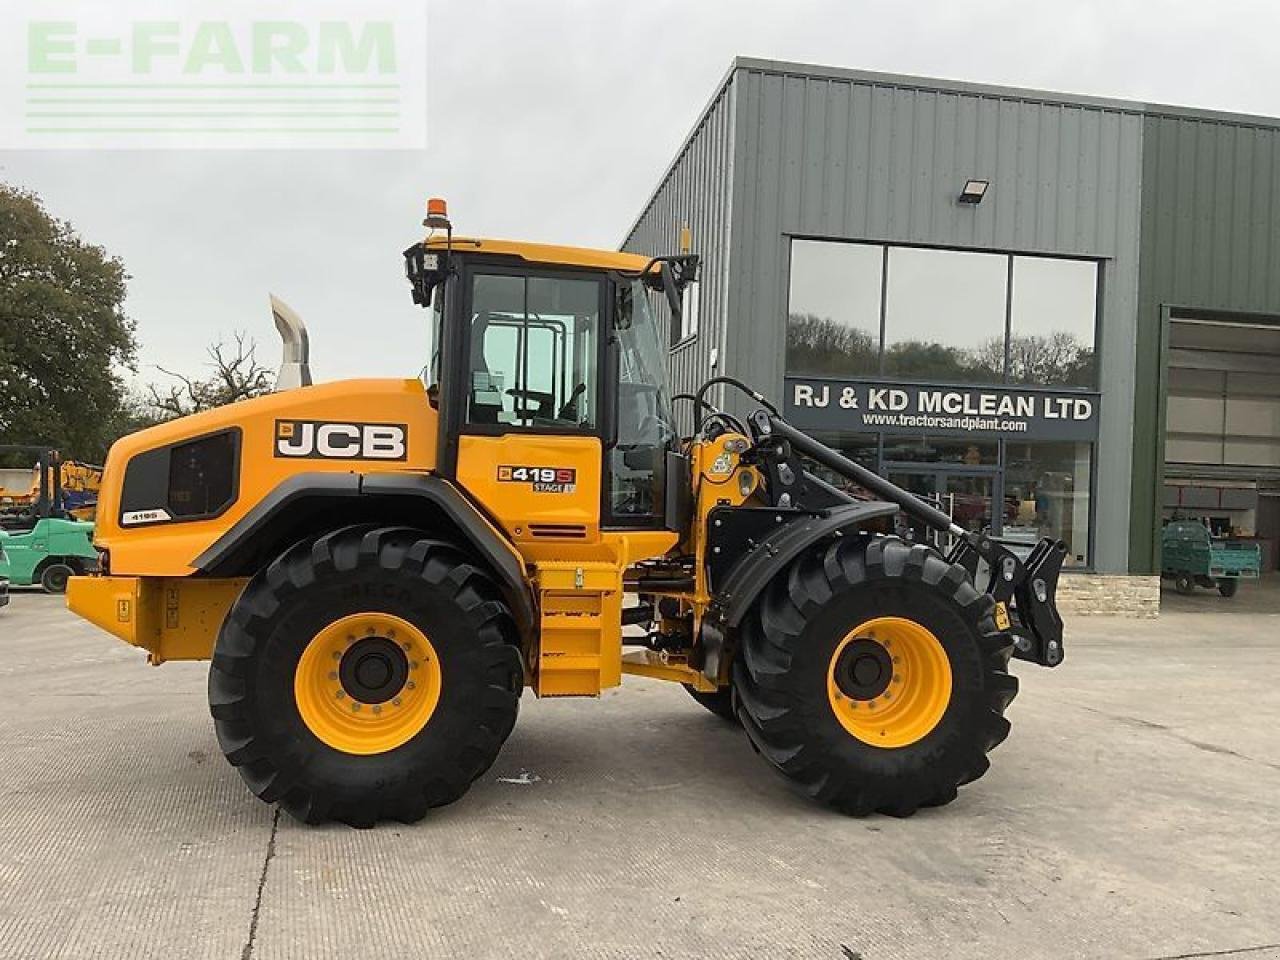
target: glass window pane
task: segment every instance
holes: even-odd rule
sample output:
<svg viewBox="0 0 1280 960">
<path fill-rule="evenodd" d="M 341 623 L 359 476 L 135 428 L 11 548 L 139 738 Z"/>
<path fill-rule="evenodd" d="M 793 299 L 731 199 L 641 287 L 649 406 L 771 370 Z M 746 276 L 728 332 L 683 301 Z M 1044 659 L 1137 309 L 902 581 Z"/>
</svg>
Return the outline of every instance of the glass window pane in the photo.
<svg viewBox="0 0 1280 960">
<path fill-rule="evenodd" d="M 836 450 L 846 457 L 873 471 L 878 468 L 878 435 L 824 431 L 818 431 L 813 434 L 816 439 Z M 842 475 L 802 455 L 801 460 L 806 470 L 845 493 L 860 499 L 873 499 L 874 495 Z M 889 532 L 886 524 L 884 532 Z"/>
<path fill-rule="evenodd" d="M 932 437 L 922 436 L 885 436 L 884 457 L 886 462 L 908 462 L 949 463 L 968 466 L 996 465 L 998 461 L 998 443 L 992 439 Z"/>
<path fill-rule="evenodd" d="M 1095 387 L 1094 340 L 1096 319 L 1098 266 L 1095 262 L 1031 257 L 1014 257 L 1009 368 L 1011 382 L 1045 385 Z"/>
<path fill-rule="evenodd" d="M 1087 443 L 1032 443 L 1008 441 L 1006 445 L 1005 498 L 1003 537 L 1033 543 L 1043 536 L 1064 540 L 1069 546 L 1064 566 L 1083 566 L 1089 562 L 1089 509 L 1092 445 Z"/>
<path fill-rule="evenodd" d="M 1002 382 L 1003 366 L 1008 258 L 1003 255 L 930 249 L 892 248 L 889 252 L 885 331 L 885 372 L 907 378 L 944 382 Z"/>
<path fill-rule="evenodd" d="M 791 245 L 791 265 L 786 354 L 787 373 L 819 375 L 862 375 L 878 373 L 883 247 L 865 244 L 794 240 Z"/>
<path fill-rule="evenodd" d="M 477 275 L 474 283 L 468 411 L 469 423 L 531 427 L 594 427 L 598 368 L 597 355 L 600 287 L 598 281 Z"/>
</svg>

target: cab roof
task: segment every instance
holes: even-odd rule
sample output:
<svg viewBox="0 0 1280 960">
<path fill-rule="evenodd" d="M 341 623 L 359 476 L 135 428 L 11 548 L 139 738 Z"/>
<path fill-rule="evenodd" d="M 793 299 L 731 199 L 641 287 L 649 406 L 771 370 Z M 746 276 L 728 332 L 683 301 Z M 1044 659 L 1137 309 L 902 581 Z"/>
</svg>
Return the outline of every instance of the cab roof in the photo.
<svg viewBox="0 0 1280 960">
<path fill-rule="evenodd" d="M 455 237 L 452 241 L 454 251 L 461 253 L 481 253 L 518 257 L 529 262 L 575 267 L 636 272 L 642 271 L 650 261 L 650 257 L 625 252 L 497 239 Z M 426 248 L 434 250 L 443 249 L 447 243 L 444 237 L 437 235 L 426 240 Z"/>
</svg>

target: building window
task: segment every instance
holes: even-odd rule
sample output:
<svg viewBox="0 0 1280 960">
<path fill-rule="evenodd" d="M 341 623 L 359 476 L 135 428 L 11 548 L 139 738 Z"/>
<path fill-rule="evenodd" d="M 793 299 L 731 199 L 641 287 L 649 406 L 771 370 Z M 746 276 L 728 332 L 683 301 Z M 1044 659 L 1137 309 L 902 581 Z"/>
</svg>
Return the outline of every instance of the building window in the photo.
<svg viewBox="0 0 1280 960">
<path fill-rule="evenodd" d="M 878 376 L 943 383 L 1012 383 L 1051 387 L 1096 389 L 1095 336 L 1098 306 L 1099 268 L 1097 261 L 926 248 L 888 247 L 867 242 L 792 240 L 787 330 L 786 372 L 791 375 L 847 377 Z"/>
<path fill-rule="evenodd" d="M 879 373 L 880 329 L 884 248 L 876 245 L 795 240 L 791 247 L 790 295 L 787 325 L 786 366 L 789 372 L 816 375 L 846 376 L 873 375 Z"/>
<path fill-rule="evenodd" d="M 884 374 L 893 376 L 941 382 L 1000 382 L 1003 378 L 1007 302 L 1008 258 L 1003 255 L 930 249 L 892 248 L 889 252 L 885 297 Z"/>
<path fill-rule="evenodd" d="M 686 339 L 696 334 L 699 326 L 700 290 L 700 284 L 693 283 L 686 286 L 683 293 L 680 330 L 680 340 Z"/>
<path fill-rule="evenodd" d="M 879 459 L 879 438 L 877 434 L 867 434 L 819 431 L 814 433 L 815 438 L 850 459 L 872 471 L 878 471 Z M 840 490 L 855 497 L 869 497 L 874 496 L 849 479 L 806 457 L 802 459 L 806 470 Z"/>
<path fill-rule="evenodd" d="M 996 466 L 999 461 L 999 449 L 996 439 L 983 437 L 965 438 L 925 436 L 916 435 L 912 436 L 886 436 L 884 443 L 884 460 L 896 462 L 914 462 L 963 466 Z"/>
<path fill-rule="evenodd" d="M 1092 445 L 1088 443 L 1007 442 L 1005 456 L 1003 538 L 1032 544 L 1044 536 L 1062 540 L 1069 546 L 1064 566 L 1087 566 L 1089 553 L 1089 527 Z"/>
<path fill-rule="evenodd" d="M 1048 386 L 1068 386 L 1092 388 L 1096 382 L 1094 351 L 1097 305 L 1097 264 L 1092 261 L 1014 256 L 1008 372 L 1010 382 Z"/>
</svg>

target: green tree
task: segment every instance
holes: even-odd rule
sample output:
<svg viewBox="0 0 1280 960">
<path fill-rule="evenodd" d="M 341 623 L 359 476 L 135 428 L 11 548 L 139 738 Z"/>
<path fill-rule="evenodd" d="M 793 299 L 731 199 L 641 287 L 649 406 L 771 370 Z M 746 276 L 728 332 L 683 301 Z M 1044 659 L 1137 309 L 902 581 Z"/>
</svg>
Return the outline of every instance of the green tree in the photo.
<svg viewBox="0 0 1280 960">
<path fill-rule="evenodd" d="M 123 311 L 127 277 L 122 261 L 81 238 L 69 223 L 51 217 L 35 194 L 0 183 L 0 442 L 48 444 L 77 459 L 101 462 L 115 435 L 126 396 L 124 373 L 134 367 L 137 346 L 134 325 Z"/>
</svg>

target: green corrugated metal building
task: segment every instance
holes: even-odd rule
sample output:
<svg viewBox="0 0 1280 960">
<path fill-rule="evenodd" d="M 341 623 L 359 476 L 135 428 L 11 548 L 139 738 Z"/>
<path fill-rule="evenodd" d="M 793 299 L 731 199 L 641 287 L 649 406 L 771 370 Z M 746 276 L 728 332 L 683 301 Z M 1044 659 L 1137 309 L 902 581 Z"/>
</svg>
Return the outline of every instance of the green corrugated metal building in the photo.
<svg viewBox="0 0 1280 960">
<path fill-rule="evenodd" d="M 987 526 L 1012 540 L 1050 533 L 1067 539 L 1078 580 L 1150 608 L 1155 595 L 1161 521 L 1175 515 L 1200 517 L 1220 531 L 1259 540 L 1274 569 L 1280 513 L 1280 119 L 752 59 L 737 59 L 622 242 L 630 250 L 671 249 L 686 224 L 705 259 L 705 273 L 680 330 L 669 330 L 672 377 L 683 390 L 718 372 L 738 376 L 783 399 L 791 419 L 944 506 L 963 524 Z"/>
</svg>

